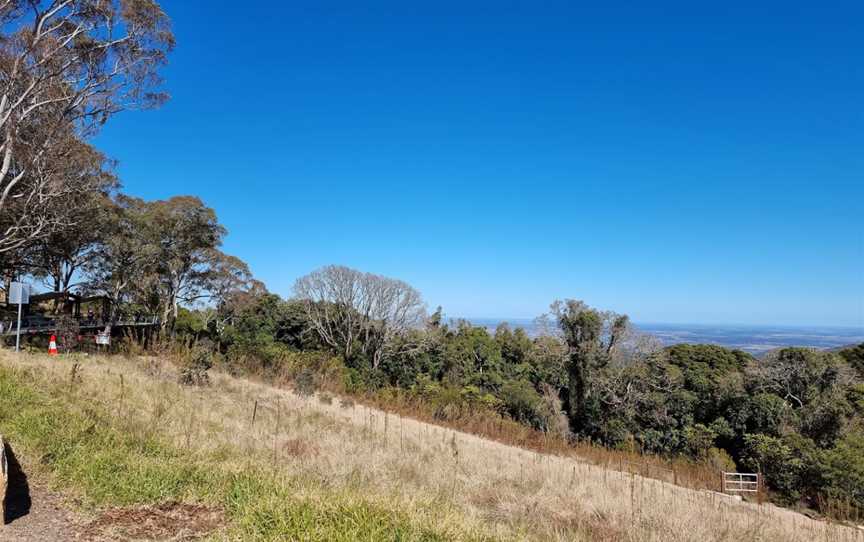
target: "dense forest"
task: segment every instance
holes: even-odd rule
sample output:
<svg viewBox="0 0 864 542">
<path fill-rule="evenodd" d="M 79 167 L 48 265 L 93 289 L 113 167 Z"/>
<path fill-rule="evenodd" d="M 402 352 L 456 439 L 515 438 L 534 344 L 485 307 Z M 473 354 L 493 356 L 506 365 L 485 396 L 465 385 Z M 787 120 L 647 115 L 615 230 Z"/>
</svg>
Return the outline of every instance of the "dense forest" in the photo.
<svg viewBox="0 0 864 542">
<path fill-rule="evenodd" d="M 3 3 L 4 39 L 0 45 L 0 272 L 4 292 L 13 280 L 41 283 L 50 291 L 100 295 L 110 300 L 111 313 L 98 316 L 109 324 L 123 316 L 156 316 L 159 325 L 152 342 L 140 344 L 133 338 L 120 347 L 180 352 L 183 382 L 205 386 L 210 367 L 289 382 L 299 391 L 326 388 L 351 394 L 413 397 L 443 421 L 476 414 L 509 419 L 558 438 L 708 463 L 718 468 L 762 472 L 778 499 L 819 509 L 864 509 L 864 344 L 835 352 L 787 347 L 757 360 L 745 353 L 708 345 L 681 345 L 663 348 L 634 330 L 626 316 L 592 308 L 577 300 L 555 301 L 545 318 L 547 332 L 535 337 L 502 324 L 493 334 L 465 322 L 448 322 L 440 308 L 429 315 L 420 293 L 404 282 L 339 266 L 324 267 L 297 280 L 291 300 L 268 292 L 242 261 L 220 250 L 226 233 L 214 211 L 193 195 L 148 202 L 122 193 L 112 162 L 89 144 L 90 138 L 110 117 L 124 108 L 156 106 L 164 100 L 158 72 L 175 44 L 165 15 L 155 2 L 140 0 L 121 3 L 85 1 L 75 10 L 25 10 L 20 2 Z M 61 348 L 75 348 L 61 337 Z"/>
</svg>

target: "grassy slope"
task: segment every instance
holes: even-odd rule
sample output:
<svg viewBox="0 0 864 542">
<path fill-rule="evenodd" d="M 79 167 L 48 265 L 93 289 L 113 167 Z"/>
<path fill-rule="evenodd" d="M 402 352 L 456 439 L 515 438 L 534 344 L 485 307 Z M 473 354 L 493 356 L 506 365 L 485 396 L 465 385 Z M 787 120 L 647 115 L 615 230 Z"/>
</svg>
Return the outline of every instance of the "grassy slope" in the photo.
<svg viewBox="0 0 864 542">
<path fill-rule="evenodd" d="M 253 540 L 476 540 L 488 539 L 681 540 L 864 540 L 852 530 L 820 524 L 786 511 L 743 504 L 559 458 L 551 458 L 360 407 L 298 398 L 292 393 L 218 375 L 212 388 L 194 391 L 177 386 L 169 369 L 121 360 L 21 358 L 0 354 L 0 428 L 27 457 L 38 458 L 61 487 L 79 493 L 91 507 L 183 501 L 204 503 L 224 509 L 229 526 L 216 537 Z"/>
<path fill-rule="evenodd" d="M 421 515 L 419 521 L 392 503 L 374 502 L 351 491 L 317 487 L 314 481 L 279 474 L 252 463 L 241 470 L 220 467 L 227 458 L 224 454 L 198 454 L 173 446 L 160 437 L 158 430 L 148 429 L 132 418 L 113 415 L 100 405 L 92 403 L 67 383 L 40 379 L 33 370 L 23 370 L 0 365 L 0 430 L 27 453 L 35 455 L 61 486 L 81 493 L 92 507 L 152 504 L 169 501 L 200 502 L 224 508 L 230 521 L 229 530 L 218 536 L 256 540 L 282 539 L 315 541 L 372 540 L 428 541 L 458 539 L 481 539 L 479 535 L 434 525 Z"/>
</svg>

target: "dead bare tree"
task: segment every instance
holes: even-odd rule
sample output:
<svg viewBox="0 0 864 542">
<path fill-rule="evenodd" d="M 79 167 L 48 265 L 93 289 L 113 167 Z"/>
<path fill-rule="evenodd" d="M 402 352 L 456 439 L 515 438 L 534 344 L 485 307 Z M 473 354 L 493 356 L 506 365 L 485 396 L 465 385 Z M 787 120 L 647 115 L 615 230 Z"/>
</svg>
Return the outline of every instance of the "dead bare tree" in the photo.
<svg viewBox="0 0 864 542">
<path fill-rule="evenodd" d="M 55 213 L 61 208 L 55 202 L 67 196 L 91 189 L 86 183 L 75 182 L 76 175 L 58 171 L 64 155 L 75 146 L 70 143 L 91 135 L 113 114 L 125 108 L 154 106 L 164 102 L 166 95 L 154 91 L 160 84 L 158 70 L 175 44 L 165 14 L 154 0 L 0 0 L 0 20 L 3 30 L 0 34 L 0 219 L 0 253 L 17 249 L 64 227 L 73 216 Z"/>
<path fill-rule="evenodd" d="M 386 346 L 398 335 L 425 322 L 425 307 L 420 293 L 405 282 L 340 266 L 326 266 L 297 280 L 294 287 L 295 295 L 301 300 L 308 319 L 323 341 L 338 351 L 349 361 L 359 352 L 368 356 L 374 368 L 378 368 L 386 351 Z"/>
</svg>

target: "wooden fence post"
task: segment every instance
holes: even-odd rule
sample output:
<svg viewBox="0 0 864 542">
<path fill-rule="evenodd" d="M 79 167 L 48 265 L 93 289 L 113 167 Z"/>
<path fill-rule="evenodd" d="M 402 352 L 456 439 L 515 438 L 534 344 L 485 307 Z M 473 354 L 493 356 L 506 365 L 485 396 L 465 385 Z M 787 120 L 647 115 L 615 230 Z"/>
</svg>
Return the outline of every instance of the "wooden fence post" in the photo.
<svg viewBox="0 0 864 542">
<path fill-rule="evenodd" d="M 764 502 L 764 489 L 763 487 L 764 479 L 761 473 L 757 473 L 757 503 L 761 506 Z"/>
</svg>

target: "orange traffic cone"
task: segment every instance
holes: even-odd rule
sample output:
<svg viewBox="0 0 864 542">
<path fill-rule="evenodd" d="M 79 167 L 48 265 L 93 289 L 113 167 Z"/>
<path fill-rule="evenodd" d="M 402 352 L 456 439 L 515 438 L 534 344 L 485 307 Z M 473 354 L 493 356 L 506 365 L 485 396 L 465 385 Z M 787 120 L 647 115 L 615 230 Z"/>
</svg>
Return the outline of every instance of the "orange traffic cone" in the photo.
<svg viewBox="0 0 864 542">
<path fill-rule="evenodd" d="M 54 356 L 58 355 L 58 352 L 56 342 L 56 337 L 53 335 L 51 335 L 49 344 L 49 348 L 48 353 L 50 356 Z"/>
</svg>

